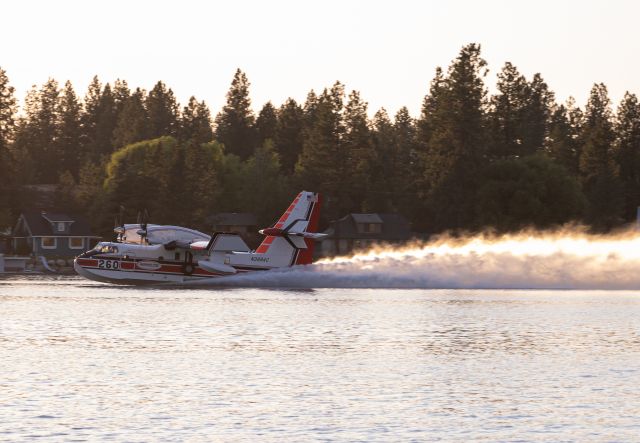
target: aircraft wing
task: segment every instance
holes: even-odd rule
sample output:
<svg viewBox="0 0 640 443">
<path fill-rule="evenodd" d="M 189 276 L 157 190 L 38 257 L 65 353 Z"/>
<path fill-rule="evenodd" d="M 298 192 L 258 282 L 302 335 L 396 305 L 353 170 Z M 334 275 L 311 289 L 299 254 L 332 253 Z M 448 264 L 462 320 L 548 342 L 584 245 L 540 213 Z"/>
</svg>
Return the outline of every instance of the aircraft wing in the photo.
<svg viewBox="0 0 640 443">
<path fill-rule="evenodd" d="M 174 240 L 164 244 L 164 247 L 169 250 L 172 250 L 176 248 L 196 250 L 206 250 L 209 243 L 208 241 L 204 241 L 186 242 Z"/>
</svg>

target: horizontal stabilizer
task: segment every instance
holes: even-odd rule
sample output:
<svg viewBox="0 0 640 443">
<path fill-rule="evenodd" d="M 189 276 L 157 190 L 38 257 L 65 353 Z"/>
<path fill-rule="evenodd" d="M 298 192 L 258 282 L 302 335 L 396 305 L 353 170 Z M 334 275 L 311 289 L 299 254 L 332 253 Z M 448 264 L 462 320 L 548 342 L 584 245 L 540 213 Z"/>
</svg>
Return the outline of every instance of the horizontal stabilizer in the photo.
<svg viewBox="0 0 640 443">
<path fill-rule="evenodd" d="M 305 241 L 303 237 L 299 236 L 297 236 L 287 235 L 287 240 L 291 243 L 294 248 L 299 249 L 307 249 L 307 246 Z"/>
</svg>

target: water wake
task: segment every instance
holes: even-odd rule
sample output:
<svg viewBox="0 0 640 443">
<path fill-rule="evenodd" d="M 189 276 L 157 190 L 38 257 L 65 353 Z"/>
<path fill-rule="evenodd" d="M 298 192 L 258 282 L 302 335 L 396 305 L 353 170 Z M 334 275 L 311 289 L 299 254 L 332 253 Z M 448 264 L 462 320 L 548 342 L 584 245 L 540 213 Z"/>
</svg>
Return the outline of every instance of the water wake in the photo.
<svg viewBox="0 0 640 443">
<path fill-rule="evenodd" d="M 549 232 L 528 231 L 512 235 L 496 236 L 485 234 L 462 238 L 443 236 L 432 241 L 397 247 L 380 247 L 350 256 L 322 260 L 312 265 L 221 278 L 199 283 L 209 285 L 265 287 L 312 288 L 334 287 L 339 288 L 415 288 L 592 289 L 640 289 L 640 233 L 634 230 L 605 235 L 590 235 L 576 228 Z"/>
</svg>

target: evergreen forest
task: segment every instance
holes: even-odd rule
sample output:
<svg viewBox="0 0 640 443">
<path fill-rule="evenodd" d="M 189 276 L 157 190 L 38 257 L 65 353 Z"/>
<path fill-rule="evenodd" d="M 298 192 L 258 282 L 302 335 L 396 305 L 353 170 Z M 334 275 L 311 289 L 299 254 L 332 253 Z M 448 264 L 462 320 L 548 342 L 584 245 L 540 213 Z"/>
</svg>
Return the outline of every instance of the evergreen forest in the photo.
<svg viewBox="0 0 640 443">
<path fill-rule="evenodd" d="M 68 81 L 63 85 L 52 79 L 28 92 L 20 109 L 7 72 L 0 68 L 0 232 L 12 226 L 21 210 L 33 207 L 40 184 L 55 185 L 54 208 L 88 216 L 96 232 L 110 239 L 115 216 L 124 208 L 126 220 L 134 223 L 138 212 L 147 209 L 152 223 L 181 225 L 208 231 L 206 217 L 217 212 L 254 212 L 264 227 L 272 223 L 300 189 L 319 191 L 325 196 L 322 225 L 353 212 L 398 212 L 411 221 L 414 232 L 426 233 L 490 230 L 505 232 L 531 227 L 545 229 L 571 222 L 586 224 L 595 232 L 604 232 L 634 220 L 640 201 L 640 106 L 637 96 L 627 92 L 619 104 L 611 103 L 605 84 L 594 84 L 583 109 L 571 99 L 559 104 L 541 74 L 526 79 L 512 63 L 506 63 L 497 74 L 496 94 L 490 95 L 486 85 L 488 68 L 477 43 L 464 46 L 446 69 L 437 68 L 431 81 L 425 80 L 425 94 L 420 115 L 412 117 L 405 106 L 391 116 L 384 108 L 371 113 L 360 91 L 348 91 L 340 81 L 320 91 L 310 91 L 303 104 L 289 98 L 279 108 L 267 101 L 256 114 L 252 107 L 248 78 L 240 69 L 234 74 L 224 107 L 214 116 L 205 103 L 192 96 L 184 106 L 178 103 L 172 89 L 159 80 L 150 90 L 130 87 L 124 79 L 104 84 L 96 75 L 82 98 Z"/>
</svg>

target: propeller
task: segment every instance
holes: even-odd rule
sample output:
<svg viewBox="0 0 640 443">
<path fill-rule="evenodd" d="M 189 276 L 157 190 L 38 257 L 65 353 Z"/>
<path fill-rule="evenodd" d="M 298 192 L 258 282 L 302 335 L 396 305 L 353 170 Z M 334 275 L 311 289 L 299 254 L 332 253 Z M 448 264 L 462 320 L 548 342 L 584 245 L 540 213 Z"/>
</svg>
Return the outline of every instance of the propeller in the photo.
<svg viewBox="0 0 640 443">
<path fill-rule="evenodd" d="M 146 208 L 143 213 L 139 212 L 138 211 L 137 223 L 140 227 L 140 228 L 137 232 L 141 239 L 141 244 L 143 243 L 147 236 L 147 230 L 148 220 L 149 216 Z"/>
<path fill-rule="evenodd" d="M 114 231 L 117 235 L 117 240 L 118 242 L 122 242 L 124 233 L 125 233 L 124 221 L 124 210 L 125 210 L 124 206 L 120 205 L 119 210 L 119 215 L 115 218 L 114 223 Z"/>
</svg>

